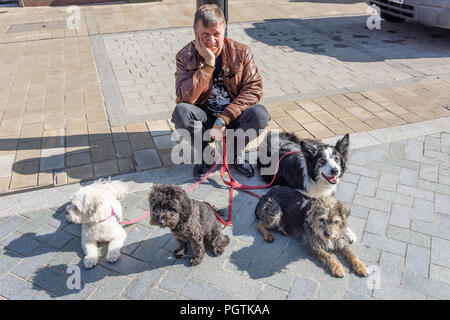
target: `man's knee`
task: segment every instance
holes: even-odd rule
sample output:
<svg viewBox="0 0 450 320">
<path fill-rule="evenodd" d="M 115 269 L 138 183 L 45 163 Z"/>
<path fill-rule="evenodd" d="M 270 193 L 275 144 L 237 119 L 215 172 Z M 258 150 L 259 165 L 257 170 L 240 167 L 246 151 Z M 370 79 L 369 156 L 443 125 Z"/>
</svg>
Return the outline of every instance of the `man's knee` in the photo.
<svg viewBox="0 0 450 320">
<path fill-rule="evenodd" d="M 241 116 L 244 116 L 242 120 L 241 124 L 250 128 L 259 129 L 263 129 L 267 127 L 268 123 L 271 119 L 271 118 L 266 108 L 263 105 L 257 104 L 246 109 Z"/>
<path fill-rule="evenodd" d="M 185 103 L 179 103 L 181 104 L 177 104 L 172 114 L 172 118 L 171 120 L 174 124 L 176 128 L 186 128 L 189 126 L 190 120 L 189 122 L 190 105 Z"/>
</svg>

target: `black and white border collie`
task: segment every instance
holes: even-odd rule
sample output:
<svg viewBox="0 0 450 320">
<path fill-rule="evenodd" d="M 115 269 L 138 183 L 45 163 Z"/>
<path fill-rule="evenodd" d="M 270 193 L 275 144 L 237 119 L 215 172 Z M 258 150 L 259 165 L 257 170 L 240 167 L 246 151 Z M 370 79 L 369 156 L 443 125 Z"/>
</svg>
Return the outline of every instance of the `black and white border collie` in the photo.
<svg viewBox="0 0 450 320">
<path fill-rule="evenodd" d="M 302 192 L 313 198 L 335 196 L 337 184 L 345 171 L 348 159 L 349 143 L 349 134 L 347 134 L 338 141 L 334 147 L 316 140 L 306 139 L 300 139 L 293 134 L 283 132 L 278 135 L 270 132 L 262 142 L 268 144 L 262 149 L 266 150 L 270 159 L 273 151 L 279 153 L 277 159 L 281 159 L 286 154 L 293 151 L 295 152 L 285 156 L 280 162 L 274 185 L 285 185 L 297 189 Z M 265 175 L 262 169 L 261 172 L 262 177 L 268 184 L 273 178 L 274 172 Z M 258 162 L 259 168 L 268 168 L 271 163 L 261 163 L 259 157 Z"/>
<path fill-rule="evenodd" d="M 269 132 L 264 139 L 260 148 L 260 152 L 266 152 L 265 159 L 277 160 L 283 158 L 280 162 L 273 185 L 284 185 L 295 189 L 313 198 L 326 198 L 335 196 L 337 185 L 345 171 L 347 166 L 349 149 L 349 134 L 344 135 L 334 146 L 329 145 L 317 140 L 307 139 L 300 139 L 294 134 L 283 132 L 284 133 Z M 275 172 L 273 163 L 267 162 L 262 162 L 261 153 L 258 162 L 262 178 L 269 184 L 272 180 Z M 356 236 L 349 227 L 344 232 L 351 243 L 357 240 Z M 272 153 L 278 152 L 278 156 Z"/>
</svg>

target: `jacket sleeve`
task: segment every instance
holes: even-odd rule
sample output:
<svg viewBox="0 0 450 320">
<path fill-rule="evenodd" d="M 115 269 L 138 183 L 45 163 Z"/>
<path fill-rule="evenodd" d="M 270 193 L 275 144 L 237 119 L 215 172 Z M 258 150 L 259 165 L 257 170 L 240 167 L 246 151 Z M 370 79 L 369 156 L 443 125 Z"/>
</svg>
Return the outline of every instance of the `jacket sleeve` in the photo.
<svg viewBox="0 0 450 320">
<path fill-rule="evenodd" d="M 176 59 L 176 73 L 175 71 L 176 87 L 177 103 L 181 103 L 181 102 L 193 104 L 197 101 L 201 94 L 205 92 L 209 89 L 210 80 L 211 80 L 214 69 L 209 67 L 205 68 L 200 68 L 195 71 L 191 74 L 190 73 L 186 66 L 187 65 L 183 59 L 182 54 L 177 54 Z"/>
<path fill-rule="evenodd" d="M 233 100 L 224 110 L 220 116 L 227 124 L 231 121 L 239 117 L 241 113 L 247 109 L 250 106 L 258 103 L 262 96 L 263 92 L 263 85 L 262 78 L 254 61 L 253 55 L 249 48 L 247 48 L 244 53 L 245 56 L 243 60 L 243 72 L 241 80 L 241 89 L 238 95 Z"/>
</svg>

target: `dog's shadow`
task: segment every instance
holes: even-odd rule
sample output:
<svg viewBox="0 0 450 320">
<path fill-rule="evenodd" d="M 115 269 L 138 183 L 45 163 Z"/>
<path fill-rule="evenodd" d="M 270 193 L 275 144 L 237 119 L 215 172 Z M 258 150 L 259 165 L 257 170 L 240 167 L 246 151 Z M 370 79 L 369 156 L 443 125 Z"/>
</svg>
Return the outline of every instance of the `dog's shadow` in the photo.
<svg viewBox="0 0 450 320">
<path fill-rule="evenodd" d="M 265 241 L 261 235 L 255 237 L 255 241 L 248 246 L 244 246 L 233 252 L 230 257 L 231 268 L 235 271 L 246 273 L 253 279 L 263 279 L 272 278 L 265 281 L 290 282 L 288 273 L 302 276 L 314 279 L 321 279 L 324 274 L 334 277 L 326 266 L 317 258 L 306 250 L 301 240 L 289 235 L 285 236 L 278 232 L 274 232 L 275 241 L 269 243 Z M 337 259 L 343 266 L 347 273 L 351 271 L 348 263 L 340 253 L 333 253 Z"/>
<path fill-rule="evenodd" d="M 108 243 L 98 243 L 99 253 L 99 260 L 96 266 L 90 269 L 85 268 L 83 262 L 85 256 L 81 246 L 81 225 L 67 222 L 62 209 L 66 205 L 62 205 L 54 214 L 54 218 L 59 219 L 58 227 L 64 230 L 56 229 L 47 225 L 36 232 L 15 233 L 1 243 L 5 247 L 4 254 L 16 259 L 23 259 L 10 271 L 33 283 L 33 289 L 40 292 L 35 295 L 35 299 L 59 298 L 66 299 L 76 299 L 85 298 L 107 281 L 114 287 L 118 283 L 130 282 L 134 275 L 137 280 L 141 275 L 145 278 L 152 274 L 156 277 L 161 276 L 166 272 L 166 268 L 176 265 L 183 265 L 190 268 L 189 259 L 193 253 L 189 247 L 188 257 L 177 259 L 172 253 L 178 245 L 170 230 L 144 226 L 137 224 L 125 227 L 128 234 L 127 240 L 121 250 L 121 255 L 118 261 L 111 263 L 106 261 Z M 106 292 L 104 287 L 101 291 L 106 295 L 99 298 L 115 298 Z M 207 254 L 212 256 L 211 250 L 207 247 Z"/>
</svg>

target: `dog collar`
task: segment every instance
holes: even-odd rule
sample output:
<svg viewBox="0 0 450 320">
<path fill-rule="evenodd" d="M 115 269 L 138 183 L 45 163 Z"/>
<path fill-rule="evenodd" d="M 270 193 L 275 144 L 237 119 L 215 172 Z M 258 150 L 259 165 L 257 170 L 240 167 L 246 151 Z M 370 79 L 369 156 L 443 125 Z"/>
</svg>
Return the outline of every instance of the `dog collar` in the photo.
<svg viewBox="0 0 450 320">
<path fill-rule="evenodd" d="M 118 223 L 121 223 L 121 220 L 120 219 L 116 214 L 113 207 L 111 205 L 111 215 L 108 217 L 98 222 L 101 223 L 102 223 L 106 221 L 112 217 L 115 217 L 116 218 Z"/>
</svg>

